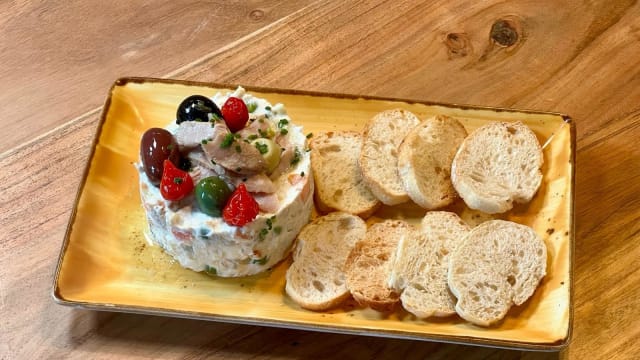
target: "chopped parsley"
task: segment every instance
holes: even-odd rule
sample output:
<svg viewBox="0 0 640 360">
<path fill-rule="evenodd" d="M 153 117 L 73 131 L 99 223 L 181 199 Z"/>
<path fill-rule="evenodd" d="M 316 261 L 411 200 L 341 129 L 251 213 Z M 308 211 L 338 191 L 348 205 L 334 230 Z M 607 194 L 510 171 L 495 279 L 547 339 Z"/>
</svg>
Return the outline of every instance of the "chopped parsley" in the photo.
<svg viewBox="0 0 640 360">
<path fill-rule="evenodd" d="M 280 134 L 285 135 L 289 132 L 288 131 L 286 128 L 282 128 L 280 131 Z"/>
<path fill-rule="evenodd" d="M 260 153 L 261 154 L 266 154 L 268 151 L 268 145 L 264 143 L 257 142 L 256 141 L 255 146 Z"/>
<path fill-rule="evenodd" d="M 258 235 L 258 236 L 261 241 L 265 239 L 266 235 L 268 234 L 268 230 L 266 228 L 262 228 L 264 229 L 261 229 Z"/>
<path fill-rule="evenodd" d="M 227 133 L 224 138 L 220 145 L 221 148 L 229 148 L 234 141 L 234 135 L 231 133 Z"/>
<path fill-rule="evenodd" d="M 309 139 L 313 137 L 313 133 L 308 133 L 306 136 L 307 139 Z"/>
<path fill-rule="evenodd" d="M 183 179 L 179 177 L 174 177 L 173 180 L 174 183 L 177 184 L 181 184 L 183 181 Z"/>
<path fill-rule="evenodd" d="M 281 233 L 282 229 L 280 226 L 276 226 L 273 228 L 273 232 L 277 235 L 279 235 Z"/>
<path fill-rule="evenodd" d="M 260 137 L 264 138 L 268 138 L 269 136 L 268 137 L 268 132 L 265 131 L 261 129 L 258 129 L 258 134 L 259 132 Z"/>
<path fill-rule="evenodd" d="M 270 106 L 266 106 L 265 109 L 265 110 L 270 111 L 271 111 L 271 107 Z"/>
<path fill-rule="evenodd" d="M 258 107 L 257 103 L 253 102 L 251 102 L 247 104 L 247 108 L 249 113 L 253 113 L 257 108 Z"/>
<path fill-rule="evenodd" d="M 217 163 L 212 159 L 211 161 L 212 165 L 217 165 Z"/>
<path fill-rule="evenodd" d="M 258 138 L 258 135 L 254 134 L 252 134 L 248 136 L 247 139 L 250 140 L 254 140 Z"/>
<path fill-rule="evenodd" d="M 241 153 L 241 147 L 240 145 L 236 145 L 235 148 L 235 149 L 237 153 Z"/>
<path fill-rule="evenodd" d="M 300 174 L 301 177 L 304 177 L 305 176 L 305 172 L 303 170 Z"/>
<path fill-rule="evenodd" d="M 167 144 L 167 150 L 172 151 L 174 147 L 173 144 L 169 144 L 168 146 Z"/>
<path fill-rule="evenodd" d="M 209 142 L 208 141 L 207 139 L 203 139 L 202 141 L 201 139 L 201 144 L 205 145 Z"/>
</svg>

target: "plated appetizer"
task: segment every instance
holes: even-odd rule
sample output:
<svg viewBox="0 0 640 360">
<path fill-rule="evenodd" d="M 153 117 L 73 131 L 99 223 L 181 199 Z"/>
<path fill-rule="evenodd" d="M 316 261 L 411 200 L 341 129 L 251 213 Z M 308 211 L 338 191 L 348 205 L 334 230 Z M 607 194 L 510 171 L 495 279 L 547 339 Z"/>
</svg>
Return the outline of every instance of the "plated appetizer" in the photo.
<svg viewBox="0 0 640 360">
<path fill-rule="evenodd" d="M 293 124 L 283 104 L 272 105 L 264 99 L 253 96 L 240 87 L 233 92 L 219 93 L 211 98 L 200 95 L 194 95 L 184 99 L 177 109 L 176 119 L 164 128 L 150 128 L 142 135 L 138 168 L 141 199 L 149 225 L 147 234 L 150 241 L 160 246 L 184 267 L 225 277 L 235 277 L 255 274 L 268 269 L 286 257 L 298 232 L 309 220 L 313 203 L 313 180 L 305 136 L 301 127 Z"/>
</svg>

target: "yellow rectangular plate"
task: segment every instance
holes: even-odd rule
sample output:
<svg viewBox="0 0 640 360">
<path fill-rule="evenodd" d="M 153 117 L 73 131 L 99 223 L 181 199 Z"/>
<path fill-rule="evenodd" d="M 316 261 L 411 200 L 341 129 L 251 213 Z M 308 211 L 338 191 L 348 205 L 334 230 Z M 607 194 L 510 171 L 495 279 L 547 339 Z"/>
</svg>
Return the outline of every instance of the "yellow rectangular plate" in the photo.
<svg viewBox="0 0 640 360">
<path fill-rule="evenodd" d="M 62 247 L 54 282 L 53 296 L 58 303 L 92 309 L 152 314 L 323 331 L 537 350 L 557 350 L 568 343 L 571 325 L 575 127 L 568 117 L 560 114 L 440 104 L 426 102 L 314 93 L 247 87 L 248 91 L 271 102 L 285 104 L 291 118 L 307 132 L 334 130 L 360 130 L 373 115 L 386 109 L 401 108 L 411 111 L 421 118 L 438 113 L 458 117 L 469 131 L 490 121 L 522 121 L 535 132 L 544 148 L 544 180 L 538 193 L 529 204 L 517 207 L 502 217 L 533 227 L 545 241 L 549 250 L 548 273 L 531 299 L 521 306 L 512 308 L 502 323 L 489 329 L 473 326 L 456 316 L 428 321 L 417 319 L 402 310 L 386 315 L 358 306 L 352 301 L 337 309 L 325 312 L 312 312 L 300 308 L 284 292 L 285 274 L 289 261 L 285 261 L 270 271 L 256 276 L 233 279 L 214 278 L 182 268 L 159 248 L 147 245 L 143 233 L 146 223 L 138 192 L 138 175 L 132 164 L 138 160 L 140 137 L 147 128 L 164 126 L 175 119 L 176 108 L 183 98 L 193 94 L 213 95 L 218 91 L 233 90 L 233 86 L 155 79 L 127 78 L 116 81 L 105 104 L 100 124 Z M 426 212 L 411 205 L 380 209 L 376 218 L 392 217 L 417 222 Z"/>
</svg>

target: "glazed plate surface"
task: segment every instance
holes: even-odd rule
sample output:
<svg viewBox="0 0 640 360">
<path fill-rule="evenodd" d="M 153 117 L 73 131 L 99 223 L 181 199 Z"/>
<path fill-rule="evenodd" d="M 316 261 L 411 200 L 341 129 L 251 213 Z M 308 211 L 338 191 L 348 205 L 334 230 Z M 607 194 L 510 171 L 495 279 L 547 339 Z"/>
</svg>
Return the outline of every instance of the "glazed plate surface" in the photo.
<svg viewBox="0 0 640 360">
<path fill-rule="evenodd" d="M 139 141 L 143 132 L 152 127 L 163 127 L 175 119 L 176 108 L 183 98 L 193 94 L 212 96 L 218 91 L 229 91 L 236 86 L 141 78 L 127 78 L 116 81 L 109 94 L 64 240 L 54 281 L 53 296 L 57 303 L 91 309 L 151 314 L 322 331 L 536 350 L 558 350 L 567 344 L 571 330 L 575 126 L 568 117 L 561 114 L 441 104 L 427 102 L 314 93 L 246 87 L 247 91 L 274 104 L 283 103 L 294 122 L 304 127 L 304 133 L 337 130 L 361 130 L 372 116 L 383 110 L 399 108 L 411 111 L 421 118 L 438 113 L 458 117 L 469 132 L 490 121 L 522 121 L 536 133 L 544 152 L 543 182 L 538 193 L 529 204 L 518 206 L 500 217 L 530 226 L 545 240 L 548 250 L 547 275 L 530 300 L 521 306 L 513 307 L 499 325 L 488 328 L 474 326 L 456 316 L 428 321 L 420 320 L 401 310 L 386 315 L 359 306 L 353 301 L 327 312 L 313 312 L 302 309 L 284 293 L 285 273 L 291 261 L 286 260 L 268 272 L 250 277 L 230 279 L 216 278 L 182 268 L 159 248 L 148 244 L 144 236 L 146 222 L 138 192 L 138 176 L 133 164 L 138 161 Z M 396 217 L 417 224 L 425 212 L 413 204 L 381 208 L 370 221 Z M 459 202 L 449 208 L 473 221 L 478 218 Z"/>
</svg>

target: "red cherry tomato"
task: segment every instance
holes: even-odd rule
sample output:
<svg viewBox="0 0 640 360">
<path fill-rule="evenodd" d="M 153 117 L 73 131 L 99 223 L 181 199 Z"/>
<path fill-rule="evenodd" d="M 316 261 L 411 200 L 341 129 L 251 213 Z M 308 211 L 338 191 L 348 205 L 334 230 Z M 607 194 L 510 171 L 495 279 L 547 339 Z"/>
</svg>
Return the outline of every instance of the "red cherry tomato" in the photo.
<svg viewBox="0 0 640 360">
<path fill-rule="evenodd" d="M 166 200 L 173 201 L 181 200 L 182 199 L 193 191 L 194 187 L 193 181 L 189 173 L 178 168 L 168 159 L 164 161 L 163 166 L 164 168 L 160 185 L 161 194 Z"/>
<path fill-rule="evenodd" d="M 223 219 L 227 224 L 237 226 L 242 226 L 250 222 L 255 219 L 259 212 L 259 206 L 255 199 L 248 192 L 244 183 L 241 183 L 235 190 L 227 202 L 223 210 Z"/>
<path fill-rule="evenodd" d="M 221 111 L 227 126 L 231 132 L 236 132 L 244 128 L 249 118 L 248 110 L 246 105 L 242 99 L 235 97 L 229 97 L 222 107 Z"/>
</svg>

